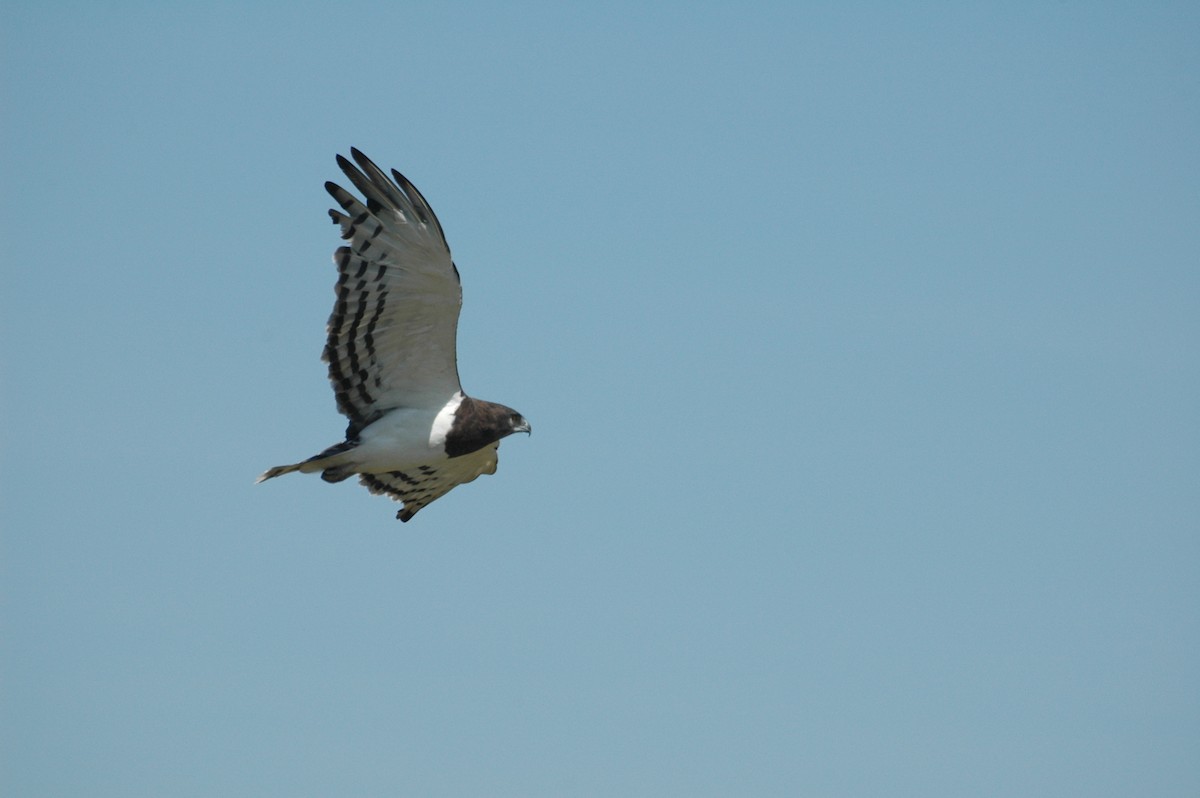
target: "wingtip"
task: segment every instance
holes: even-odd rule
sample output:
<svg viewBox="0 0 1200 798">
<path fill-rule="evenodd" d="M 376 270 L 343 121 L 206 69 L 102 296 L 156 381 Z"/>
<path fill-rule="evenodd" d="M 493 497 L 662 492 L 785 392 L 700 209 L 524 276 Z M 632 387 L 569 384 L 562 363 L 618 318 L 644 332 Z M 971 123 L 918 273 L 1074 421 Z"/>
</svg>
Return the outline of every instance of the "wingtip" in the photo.
<svg viewBox="0 0 1200 798">
<path fill-rule="evenodd" d="M 350 154 L 364 174 L 371 175 L 373 171 L 382 174 L 382 170 L 368 157 L 361 151 L 354 147 L 351 147 Z"/>
<path fill-rule="evenodd" d="M 332 181 L 326 181 L 324 185 L 326 191 L 342 209 L 353 216 L 357 212 L 352 209 L 359 202 L 356 198 L 340 185 Z M 353 180 L 351 173 L 347 172 L 348 176 L 349 174 Z M 349 169 L 354 170 L 353 165 Z M 333 213 L 333 209 L 329 209 Z"/>
</svg>

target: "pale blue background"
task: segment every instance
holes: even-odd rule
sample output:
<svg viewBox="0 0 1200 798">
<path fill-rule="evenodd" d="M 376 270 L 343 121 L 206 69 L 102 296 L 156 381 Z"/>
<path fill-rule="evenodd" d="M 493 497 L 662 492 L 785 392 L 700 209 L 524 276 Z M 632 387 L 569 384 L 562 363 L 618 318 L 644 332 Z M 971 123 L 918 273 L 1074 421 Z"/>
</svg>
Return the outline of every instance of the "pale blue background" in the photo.
<svg viewBox="0 0 1200 798">
<path fill-rule="evenodd" d="M 804 4 L 790 3 L 323 4 L 5 3 L 3 30 L 3 525 L 2 794 L 16 796 L 1184 796 L 1200 795 L 1200 17 L 1195 3 Z M 310 455 L 343 431 L 319 358 L 334 276 L 326 181 L 351 144 L 410 175 L 440 213 L 466 284 L 460 363 L 467 391 L 520 408 L 535 434 L 504 443 L 499 473 L 457 490 L 402 526 L 390 501 L 309 477 L 252 485 L 262 468 Z"/>
</svg>

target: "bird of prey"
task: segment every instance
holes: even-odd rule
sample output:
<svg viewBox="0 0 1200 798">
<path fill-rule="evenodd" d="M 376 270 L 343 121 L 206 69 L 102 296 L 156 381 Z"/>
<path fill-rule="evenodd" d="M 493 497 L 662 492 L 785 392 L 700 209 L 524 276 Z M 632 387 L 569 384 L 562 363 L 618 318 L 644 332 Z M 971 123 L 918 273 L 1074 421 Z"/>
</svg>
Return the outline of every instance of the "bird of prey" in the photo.
<svg viewBox="0 0 1200 798">
<path fill-rule="evenodd" d="M 328 211 L 347 243 L 333 254 L 338 272 L 335 304 L 327 325 L 328 339 L 323 353 L 339 410 L 349 421 L 344 440 L 299 463 L 270 468 L 258 478 L 259 482 L 292 472 L 319 473 L 326 482 L 339 482 L 356 475 L 372 494 L 385 494 L 404 504 L 396 517 L 406 523 L 422 508 L 459 485 L 496 471 L 499 440 L 513 433 L 532 430 L 524 417 L 510 407 L 465 396 L 461 386 L 456 363 L 456 332 L 461 303 L 460 279 L 438 219 L 420 192 L 400 173 L 392 169 L 391 178 L 362 153 L 352 148 L 353 163 L 338 154 L 337 164 L 363 196 L 364 202 L 331 181 L 324 185 L 341 209 Z"/>
</svg>

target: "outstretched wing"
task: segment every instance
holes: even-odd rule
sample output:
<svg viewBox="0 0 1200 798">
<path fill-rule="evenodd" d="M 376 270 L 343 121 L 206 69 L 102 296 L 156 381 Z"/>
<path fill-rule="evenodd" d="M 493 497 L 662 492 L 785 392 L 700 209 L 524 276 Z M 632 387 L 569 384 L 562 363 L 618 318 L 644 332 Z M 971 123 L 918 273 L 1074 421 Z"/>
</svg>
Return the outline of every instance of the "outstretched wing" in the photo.
<svg viewBox="0 0 1200 798">
<path fill-rule="evenodd" d="M 347 438 L 353 440 L 361 429 L 396 407 L 440 407 L 460 389 L 456 360 L 456 331 L 461 301 L 460 281 L 439 221 L 419 191 L 395 169 L 390 178 L 357 149 L 350 150 L 356 164 L 339 155 L 336 162 L 363 196 L 365 203 L 330 181 L 325 186 L 344 212 L 329 210 L 349 245 L 338 248 L 333 256 L 339 272 L 336 302 L 328 323 L 328 340 L 322 357 L 327 363 L 339 411 L 349 419 Z"/>
<path fill-rule="evenodd" d="M 498 460 L 498 443 L 494 443 L 475 452 L 434 464 L 424 465 L 405 471 L 359 474 L 359 481 L 374 494 L 384 494 L 404 503 L 403 509 L 397 513 L 397 518 L 406 522 L 422 508 L 458 485 L 469 482 L 483 474 L 495 474 Z"/>
</svg>

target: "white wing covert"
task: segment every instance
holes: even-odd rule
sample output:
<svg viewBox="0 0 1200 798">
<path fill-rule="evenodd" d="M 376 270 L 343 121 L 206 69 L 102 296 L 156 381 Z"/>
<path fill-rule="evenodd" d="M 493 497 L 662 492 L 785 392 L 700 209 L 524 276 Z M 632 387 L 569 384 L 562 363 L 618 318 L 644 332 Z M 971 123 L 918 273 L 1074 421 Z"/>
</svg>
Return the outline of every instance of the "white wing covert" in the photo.
<svg viewBox="0 0 1200 798">
<path fill-rule="evenodd" d="M 330 209 L 330 215 L 349 244 L 338 249 L 333 257 L 339 271 L 336 302 L 327 326 L 328 338 L 323 357 L 328 364 L 339 411 L 348 418 L 347 440 L 354 440 L 361 429 L 396 407 L 439 408 L 461 388 L 456 363 L 456 331 L 461 302 L 461 286 L 439 221 L 419 191 L 396 170 L 390 178 L 357 149 L 350 151 L 358 167 L 339 155 L 337 164 L 365 197 L 365 203 L 330 181 L 325 187 L 345 213 Z"/>
</svg>

